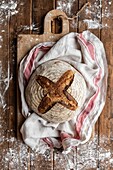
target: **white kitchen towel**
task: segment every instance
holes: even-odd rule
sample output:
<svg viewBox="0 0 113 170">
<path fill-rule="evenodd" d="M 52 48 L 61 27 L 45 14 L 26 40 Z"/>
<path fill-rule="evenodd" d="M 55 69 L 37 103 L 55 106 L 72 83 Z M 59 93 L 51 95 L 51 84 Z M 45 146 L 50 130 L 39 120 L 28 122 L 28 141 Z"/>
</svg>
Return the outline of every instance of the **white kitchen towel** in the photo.
<svg viewBox="0 0 113 170">
<path fill-rule="evenodd" d="M 33 149 L 37 149 L 39 147 L 42 140 L 47 143 L 51 147 L 55 147 L 59 148 L 59 147 L 63 146 L 64 150 L 66 150 L 72 147 L 77 146 L 86 142 L 90 139 L 93 127 L 102 111 L 105 104 L 106 97 L 107 83 L 107 78 L 108 74 L 106 57 L 104 48 L 102 42 L 93 34 L 89 31 L 85 31 L 82 33 L 75 33 L 73 32 L 66 35 L 60 39 L 57 43 L 49 42 L 41 43 L 37 45 L 30 51 L 28 55 L 24 57 L 20 63 L 19 70 L 19 86 L 21 94 L 22 109 L 22 113 L 26 119 L 22 126 L 20 131 L 21 131 L 24 142 L 28 145 Z M 24 94 L 25 88 L 33 71 L 41 64 L 52 59 L 55 59 L 65 61 L 70 64 L 81 73 L 84 78 L 86 82 L 87 88 L 87 93 L 84 104 L 81 106 L 75 115 L 77 115 L 71 120 L 63 123 L 57 124 L 48 122 L 30 110 L 26 102 Z"/>
</svg>

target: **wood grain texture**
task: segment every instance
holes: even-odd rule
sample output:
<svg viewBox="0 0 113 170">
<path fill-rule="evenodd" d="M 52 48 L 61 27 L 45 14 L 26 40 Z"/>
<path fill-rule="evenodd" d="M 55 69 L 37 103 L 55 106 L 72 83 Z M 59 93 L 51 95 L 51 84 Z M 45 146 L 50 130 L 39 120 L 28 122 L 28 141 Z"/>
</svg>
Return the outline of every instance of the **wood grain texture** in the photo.
<svg viewBox="0 0 113 170">
<path fill-rule="evenodd" d="M 5 154 L 7 153 L 8 143 L 4 139 L 8 138 L 8 132 L 9 134 L 8 127 L 9 120 L 8 118 L 9 112 L 7 107 L 8 105 L 9 99 L 8 101 L 9 91 L 7 88 L 9 83 L 7 81 L 6 85 L 4 81 L 8 79 L 9 75 L 10 74 L 8 70 L 9 62 L 9 30 L 7 26 L 8 20 L 8 18 L 6 16 L 8 15 L 8 11 L 1 11 L 2 21 L 0 25 L 0 30 L 4 30 L 5 31 L 1 32 L 1 39 L 2 39 L 0 43 L 1 43 L 0 54 L 0 130 L 1 142 L 0 149 L 1 157 L 0 159 L 2 159 L 4 155 Z M 5 169 L 7 170 L 9 165 L 8 166 L 8 162 L 5 162 L 5 158 L 2 162 L 0 160 L 0 169 Z M 4 49 L 3 47 L 4 45 Z M 5 142 L 2 142 L 3 141 Z"/>
<path fill-rule="evenodd" d="M 53 0 L 49 1 L 51 0 L 40 0 L 36 1 L 33 1 L 32 5 L 33 9 L 32 17 L 34 26 L 33 33 L 36 33 L 36 35 L 38 31 L 39 34 L 43 34 L 43 30 L 44 30 L 43 28 L 44 18 L 47 13 L 48 12 L 53 9 L 54 3 L 54 1 Z M 38 27 L 38 30 L 35 30 L 35 27 Z"/>
<path fill-rule="evenodd" d="M 113 152 L 112 148 L 113 149 L 112 145 L 113 143 L 111 137 L 112 131 L 111 124 L 113 123 L 112 114 L 112 109 L 113 97 L 112 99 L 113 93 L 113 87 L 111 82 L 113 82 L 113 64 L 112 66 L 113 60 L 113 45 L 112 41 L 113 35 L 113 29 L 112 31 L 113 22 L 109 16 L 109 18 L 105 17 L 102 17 L 102 25 L 105 26 L 110 26 L 109 31 L 106 27 L 101 30 L 100 38 L 104 45 L 107 59 L 108 63 L 108 87 L 107 91 L 106 104 L 101 115 L 99 119 L 99 145 L 100 147 L 105 149 L 110 154 L 112 154 Z M 103 169 L 107 169 L 106 168 L 109 170 L 112 169 L 110 161 L 106 161 L 103 165 L 103 161 L 101 159 L 99 162 L 99 167 Z M 102 13 L 104 13 L 107 8 L 109 2 L 105 1 L 103 2 L 102 3 Z M 101 139 L 103 137 L 106 139 L 104 143 L 103 142 Z M 110 10 L 112 11 L 113 9 L 113 5 L 112 5 Z M 99 157 L 102 154 L 100 150 L 100 154 Z"/>
<path fill-rule="evenodd" d="M 9 25 L 9 55 L 11 72 L 13 77 L 10 84 L 10 89 L 9 102 L 10 100 L 9 107 L 10 111 L 9 118 L 9 130 L 14 131 L 14 133 L 17 129 L 17 134 L 10 134 L 9 138 L 14 137 L 20 136 L 20 131 L 19 133 L 20 127 L 20 123 L 18 127 L 17 120 L 17 116 L 16 103 L 17 95 L 12 92 L 16 92 L 16 89 L 18 74 L 17 75 L 15 74 L 16 70 L 16 65 L 17 57 L 16 59 L 17 53 L 17 36 L 20 32 L 23 33 L 30 33 L 31 18 L 32 9 L 31 4 L 31 0 L 23 0 L 20 4 L 18 1 L 17 12 L 18 10 L 18 15 L 10 16 Z M 21 150 L 21 144 L 19 145 L 17 145 L 17 152 L 20 156 L 19 158 L 18 156 L 19 165 L 19 169 L 23 169 L 23 162 Z M 24 168 L 28 168 L 29 166 L 29 156 L 23 160 L 27 162 L 26 163 L 24 166 Z M 14 143 L 9 141 L 9 148 L 15 149 L 15 147 L 16 143 L 14 141 Z M 9 162 L 9 169 L 18 169 L 18 165 L 16 168 L 14 163 L 13 167 Z M 29 149 L 26 149 L 26 155 L 29 151 Z M 24 120 L 22 117 L 21 121 L 23 122 Z M 28 27 L 28 29 L 27 30 L 24 28 Z M 28 17 L 25 17 L 26 16 Z"/>
<path fill-rule="evenodd" d="M 83 22 L 84 16 L 85 14 L 86 16 L 85 9 L 82 11 L 81 11 L 78 21 L 79 21 L 78 24 L 78 32 L 81 32 L 87 29 L 87 27 L 86 23 Z M 79 0 L 79 10 L 88 2 L 86 0 L 82 0 L 82 1 Z"/>
</svg>

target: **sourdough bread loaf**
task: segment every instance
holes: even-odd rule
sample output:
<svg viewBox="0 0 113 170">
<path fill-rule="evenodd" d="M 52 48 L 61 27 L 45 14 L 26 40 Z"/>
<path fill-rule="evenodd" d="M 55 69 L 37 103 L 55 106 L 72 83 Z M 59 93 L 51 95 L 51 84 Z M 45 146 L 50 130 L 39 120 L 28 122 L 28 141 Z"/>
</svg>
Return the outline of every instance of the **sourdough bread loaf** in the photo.
<svg viewBox="0 0 113 170">
<path fill-rule="evenodd" d="M 86 85 L 83 77 L 76 69 L 66 62 L 59 60 L 53 60 L 46 62 L 38 67 L 37 68 L 33 73 L 30 78 L 27 86 L 25 91 L 25 95 L 26 101 L 30 109 L 36 113 L 49 122 L 60 123 L 67 121 L 73 118 L 74 114 L 75 116 L 78 108 L 79 109 L 83 103 L 85 98 L 86 92 Z M 66 90 L 69 95 L 74 99 L 77 104 L 75 108 L 76 109 L 70 109 L 70 107 L 67 107 L 60 102 L 56 102 L 56 103 L 43 113 L 42 114 L 39 108 L 40 104 L 41 103 L 43 98 L 45 97 L 47 93 L 47 89 L 45 88 L 37 81 L 37 77 L 45 77 L 45 80 L 43 81 L 47 81 L 46 79 L 50 80 L 51 82 L 56 83 L 60 80 L 63 75 L 65 76 L 65 80 L 66 79 L 66 75 L 65 73 L 69 72 L 69 70 L 73 73 L 73 77 L 74 76 L 70 85 Z M 42 106 L 41 104 L 42 110 L 44 110 L 46 102 Z M 51 88 L 49 90 L 51 89 L 51 92 L 55 90 Z"/>
</svg>

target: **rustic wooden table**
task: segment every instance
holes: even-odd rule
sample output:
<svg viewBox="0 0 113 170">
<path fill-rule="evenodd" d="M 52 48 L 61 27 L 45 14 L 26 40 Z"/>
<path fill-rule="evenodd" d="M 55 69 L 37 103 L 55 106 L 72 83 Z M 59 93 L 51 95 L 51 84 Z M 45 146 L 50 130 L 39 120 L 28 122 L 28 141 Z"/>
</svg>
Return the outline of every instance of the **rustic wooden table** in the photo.
<svg viewBox="0 0 113 170">
<path fill-rule="evenodd" d="M 60 9 L 67 13 L 68 16 L 71 17 L 76 14 L 87 1 L 85 0 L 16 0 L 5 0 L 0 3 L 0 136 L 1 134 L 0 143 L 0 169 L 3 170 L 11 169 L 18 170 L 46 170 L 44 169 L 53 170 L 64 170 L 71 169 L 78 170 L 93 169 L 108 170 L 113 169 L 113 44 L 112 40 L 113 36 L 113 20 L 112 18 L 113 4 L 112 0 L 107 0 L 103 1 L 99 0 L 88 0 L 91 2 L 91 6 L 87 9 L 83 9 L 76 20 L 70 21 L 70 31 L 81 32 L 84 30 L 88 29 L 101 39 L 104 44 L 107 56 L 109 74 L 108 79 L 108 87 L 106 104 L 102 113 L 97 122 L 95 127 L 93 136 L 89 142 L 82 146 L 77 147 L 73 154 L 70 153 L 68 157 L 63 153 L 49 149 L 44 153 L 38 153 L 34 152 L 24 144 L 21 140 L 17 140 L 16 135 L 17 128 L 17 124 L 16 99 L 17 101 L 16 91 L 17 75 L 16 77 L 17 42 L 17 38 L 18 34 L 23 33 L 36 34 L 43 33 L 43 19 L 47 12 L 55 8 Z"/>
</svg>

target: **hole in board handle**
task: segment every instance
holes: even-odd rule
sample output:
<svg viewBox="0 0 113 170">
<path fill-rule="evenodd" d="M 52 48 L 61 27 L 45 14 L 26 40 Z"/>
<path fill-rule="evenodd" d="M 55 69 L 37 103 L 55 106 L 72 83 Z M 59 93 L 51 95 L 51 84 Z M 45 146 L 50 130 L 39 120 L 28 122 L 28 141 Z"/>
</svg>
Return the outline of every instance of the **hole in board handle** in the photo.
<svg viewBox="0 0 113 170">
<path fill-rule="evenodd" d="M 61 18 L 57 17 L 58 18 L 54 18 L 51 22 L 51 32 L 55 34 L 59 34 L 62 33 L 62 22 L 63 22 Z"/>
</svg>

